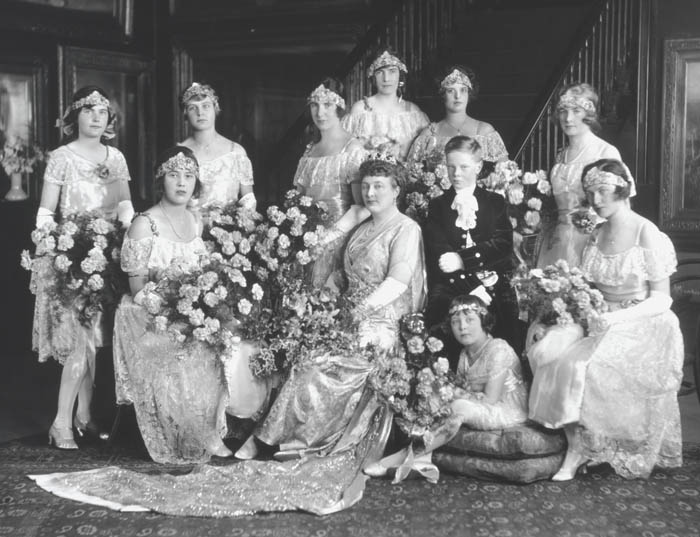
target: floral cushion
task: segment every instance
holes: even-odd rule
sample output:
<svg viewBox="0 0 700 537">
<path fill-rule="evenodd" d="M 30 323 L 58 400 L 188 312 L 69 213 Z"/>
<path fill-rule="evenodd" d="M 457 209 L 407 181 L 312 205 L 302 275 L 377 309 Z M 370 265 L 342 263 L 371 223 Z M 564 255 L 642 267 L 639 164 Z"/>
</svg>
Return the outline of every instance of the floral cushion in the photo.
<svg viewBox="0 0 700 537">
<path fill-rule="evenodd" d="M 510 460 L 545 456 L 562 453 L 566 448 L 566 442 L 563 431 L 545 429 L 533 423 L 529 423 L 499 430 L 481 431 L 462 427 L 455 437 L 444 447 L 443 451 L 458 454 L 466 454 L 483 457 Z"/>
</svg>

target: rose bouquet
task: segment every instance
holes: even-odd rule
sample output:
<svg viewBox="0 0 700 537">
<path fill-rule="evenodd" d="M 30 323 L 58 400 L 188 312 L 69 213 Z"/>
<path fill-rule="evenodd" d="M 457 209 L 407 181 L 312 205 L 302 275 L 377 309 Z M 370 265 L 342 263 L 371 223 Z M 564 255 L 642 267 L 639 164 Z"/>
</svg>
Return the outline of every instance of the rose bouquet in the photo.
<svg viewBox="0 0 700 537">
<path fill-rule="evenodd" d="M 403 344 L 404 356 L 389 353 L 378 355 L 375 359 L 375 366 L 369 378 L 370 385 L 380 397 L 387 401 L 392 410 L 396 413 L 399 426 L 411 437 L 422 436 L 430 429 L 438 425 L 451 415 L 451 404 L 455 395 L 452 375 L 449 368 L 442 341 L 428 334 L 422 314 L 408 314 L 401 319 L 401 340 Z"/>
<path fill-rule="evenodd" d="M 555 265 L 548 266 L 543 269 L 521 269 L 514 277 L 512 281 L 518 295 L 518 299 L 521 309 L 528 314 L 531 320 L 536 320 L 545 325 L 563 325 L 575 323 L 581 326 L 585 333 L 590 333 L 590 328 L 599 324 L 601 315 L 607 311 L 607 305 L 601 292 L 591 286 L 585 279 L 582 271 L 576 267 L 570 268 L 565 260 L 558 260 Z"/>
<path fill-rule="evenodd" d="M 514 161 L 503 161 L 495 164 L 493 171 L 478 183 L 484 188 L 500 194 L 505 197 L 508 205 L 508 212 L 514 231 L 521 235 L 532 235 L 540 230 L 542 219 L 542 212 L 550 212 L 554 208 L 551 184 L 543 170 L 523 173 Z"/>
<path fill-rule="evenodd" d="M 406 186 L 406 209 L 405 214 L 415 220 L 420 224 L 424 223 L 428 214 L 428 207 L 430 200 L 440 196 L 452 186 L 448 176 L 447 169 L 444 163 L 444 154 L 440 151 L 435 150 L 430 153 L 420 162 L 414 162 L 408 169 L 408 180 Z"/>
<path fill-rule="evenodd" d="M 152 316 L 153 325 L 156 331 L 169 333 L 174 339 L 184 344 L 200 342 L 210 345 L 217 353 L 221 353 L 231 346 L 238 333 L 238 326 L 255 316 L 264 295 L 263 287 L 255 280 L 249 260 L 241 255 L 225 260 L 219 252 L 202 256 L 196 268 L 177 260 L 160 273 L 158 281 L 148 282 L 133 300 L 145 308 Z"/>
<path fill-rule="evenodd" d="M 87 327 L 97 312 L 113 313 L 122 295 L 128 291 L 128 282 L 120 267 L 120 253 L 125 229 L 115 220 L 104 219 L 99 213 L 84 213 L 65 217 L 58 225 L 52 222 L 34 230 L 31 237 L 36 247 L 33 255 L 26 250 L 21 253 L 21 265 L 27 270 L 36 272 L 35 277 L 42 278 L 46 269 L 50 275 L 50 287 L 52 296 L 66 306 L 73 305 L 78 308 L 80 322 Z"/>
<path fill-rule="evenodd" d="M 364 148 L 371 153 L 379 153 L 393 156 L 398 159 L 400 156 L 401 147 L 399 141 L 388 136 L 375 135 L 364 139 Z"/>
</svg>

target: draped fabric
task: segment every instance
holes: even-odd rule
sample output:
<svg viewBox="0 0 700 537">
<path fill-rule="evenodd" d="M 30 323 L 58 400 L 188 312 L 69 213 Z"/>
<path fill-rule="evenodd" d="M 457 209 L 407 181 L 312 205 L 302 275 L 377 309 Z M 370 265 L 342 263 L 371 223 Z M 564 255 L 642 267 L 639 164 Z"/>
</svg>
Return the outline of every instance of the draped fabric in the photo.
<svg viewBox="0 0 700 537">
<path fill-rule="evenodd" d="M 204 207 L 215 205 L 225 205 L 238 200 L 241 185 L 252 186 L 254 183 L 252 165 L 243 147 L 233 141 L 231 151 L 212 160 L 199 162 L 202 187 L 199 198 L 199 206 Z"/>
<path fill-rule="evenodd" d="M 301 192 L 316 201 L 325 204 L 329 212 L 329 221 L 326 227 L 331 227 L 350 207 L 354 203 L 350 184 L 359 180 L 358 175 L 360 165 L 368 154 L 364 149 L 353 144 L 351 139 L 337 155 L 315 157 L 310 155 L 313 144 L 308 145 L 298 164 L 294 179 L 294 186 Z M 345 241 L 339 240 L 326 246 L 314 263 L 312 275 L 312 281 L 317 288 L 323 286 L 330 274 L 342 268 L 342 253 Z"/>
<path fill-rule="evenodd" d="M 43 488 L 61 496 L 118 509 L 142 510 L 149 509 L 170 514 L 194 516 L 234 516 L 258 512 L 302 509 L 317 514 L 328 514 L 350 507 L 362 498 L 366 478 L 360 470 L 381 457 L 390 428 L 391 414 L 364 382 L 372 365 L 363 357 L 340 348 L 332 353 L 314 352 L 290 373 L 266 421 L 258 432 L 261 438 L 280 443 L 285 450 L 277 455 L 286 461 L 248 461 L 221 467 L 199 466 L 186 475 L 148 475 L 111 467 L 85 472 L 31 476 Z M 398 339 L 398 319 L 405 313 L 420 311 L 425 295 L 424 262 L 419 226 L 412 220 L 400 213 L 377 227 L 370 221 L 362 224 L 351 238 L 345 256 L 345 267 L 349 292 L 371 290 L 381 283 L 396 264 L 407 264 L 414 272 L 406 291 L 359 329 L 390 334 L 393 339 L 384 352 L 395 352 Z"/>
<path fill-rule="evenodd" d="M 50 292 L 54 283 L 53 258 L 42 258 L 33 263 L 30 290 L 36 297 L 32 331 L 32 349 L 38 353 L 39 361 L 43 362 L 52 357 L 64 366 L 76 364 L 88 356 L 88 367 L 94 381 L 94 352 L 89 352 L 104 345 L 102 314 L 93 317 L 90 326 L 86 327 L 80 323 L 77 308 L 66 307 L 51 296 Z M 128 169 L 123 155 L 115 148 L 106 146 L 106 157 L 101 166 L 79 155 L 66 146 L 61 146 L 50 153 L 44 176 L 44 181 L 61 187 L 58 210 L 61 216 L 92 211 L 101 213 L 108 218 L 115 218 L 123 184 L 130 180 Z"/>
<path fill-rule="evenodd" d="M 573 423 L 584 455 L 596 463 L 609 462 L 619 474 L 625 477 L 648 477 L 654 466 L 673 467 L 681 465 L 681 431 L 677 392 L 680 386 L 684 354 L 682 337 L 677 317 L 670 310 L 657 314 L 624 320 L 613 324 L 601 334 L 578 339 L 556 330 L 530 349 L 529 356 L 535 355 L 533 384 L 529 400 L 530 418 L 552 429 Z M 655 229 L 654 247 L 649 249 L 638 244 L 619 254 L 607 255 L 600 252 L 593 236 L 584 252 L 582 266 L 588 278 L 598 285 L 612 309 L 620 309 L 622 299 L 645 299 L 648 293 L 647 282 L 666 278 L 675 271 L 675 253 L 668 237 Z M 567 345 L 556 345 L 544 341 L 552 338 Z M 539 352 L 538 346 L 548 346 L 549 352 Z"/>
<path fill-rule="evenodd" d="M 420 162 L 434 151 L 443 152 L 445 146 L 452 136 L 440 136 L 438 133 L 438 123 L 433 122 L 420 132 L 414 141 L 410 149 L 408 156 L 408 161 L 416 162 Z M 504 143 L 501 137 L 497 131 L 493 130 L 484 134 L 477 133 L 469 136 L 475 139 L 480 145 L 482 149 L 482 156 L 484 160 L 494 162 L 508 159 L 508 152 Z M 443 154 L 442 163 L 446 160 Z"/>
<path fill-rule="evenodd" d="M 343 128 L 354 136 L 363 140 L 367 146 L 374 148 L 385 143 L 393 143 L 397 144 L 396 155 L 401 161 L 406 159 L 412 142 L 423 128 L 428 125 L 429 119 L 416 104 L 406 101 L 402 101 L 402 111 L 389 113 L 373 110 L 365 98 L 363 109 L 354 111 L 344 116 L 341 121 Z"/>
<path fill-rule="evenodd" d="M 541 234 L 537 266 L 542 268 L 555 263 L 559 259 L 565 259 L 570 266 L 580 266 L 582 252 L 587 240 L 588 236 L 573 225 L 571 215 L 575 210 L 580 209 L 585 198 L 581 178 L 582 171 L 585 166 L 602 158 L 611 158 L 620 160 L 620 155 L 617 149 L 600 138 L 593 136 L 592 140 L 583 153 L 569 162 L 565 162 L 566 150 L 562 150 L 558 154 L 550 175 L 550 179 L 558 213 L 557 222 L 544 226 Z"/>
</svg>

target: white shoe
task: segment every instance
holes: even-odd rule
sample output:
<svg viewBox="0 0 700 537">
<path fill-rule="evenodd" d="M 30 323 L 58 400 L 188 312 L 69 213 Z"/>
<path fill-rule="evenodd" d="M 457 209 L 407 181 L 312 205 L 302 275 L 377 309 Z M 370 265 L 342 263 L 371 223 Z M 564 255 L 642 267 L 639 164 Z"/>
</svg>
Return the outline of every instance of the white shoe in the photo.
<svg viewBox="0 0 700 537">
<path fill-rule="evenodd" d="M 258 452 L 257 446 L 253 435 L 251 435 L 239 449 L 234 455 L 236 459 L 244 460 L 248 460 L 253 459 L 257 456 Z"/>
</svg>

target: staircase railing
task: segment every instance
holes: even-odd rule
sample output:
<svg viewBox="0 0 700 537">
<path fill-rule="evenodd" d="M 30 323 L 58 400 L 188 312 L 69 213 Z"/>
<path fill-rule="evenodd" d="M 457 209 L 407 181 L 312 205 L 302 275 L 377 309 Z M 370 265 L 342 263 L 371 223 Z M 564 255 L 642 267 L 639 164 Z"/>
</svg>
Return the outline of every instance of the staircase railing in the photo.
<svg viewBox="0 0 700 537">
<path fill-rule="evenodd" d="M 516 141 L 515 159 L 523 170 L 549 169 L 553 163 L 557 152 L 565 144 L 565 136 L 557 121 L 552 121 L 551 114 L 561 87 L 569 83 L 587 82 L 599 91 L 601 116 L 614 114 L 616 105 L 614 97 L 621 89 L 620 84 L 624 83 L 622 74 L 627 73 L 636 60 L 643 0 L 602 0 L 593 7 L 589 15 L 582 24 L 569 52 L 565 55 L 559 69 L 555 70 L 533 112 L 524 124 L 525 128 Z"/>
<path fill-rule="evenodd" d="M 344 81 L 349 106 L 356 101 L 370 94 L 370 82 L 365 72 L 373 60 L 375 51 L 383 47 L 389 47 L 402 57 L 406 64 L 411 78 L 417 80 L 429 60 L 439 47 L 441 36 L 448 35 L 451 29 L 455 7 L 459 0 L 392 0 L 359 42 L 340 64 L 333 75 Z M 299 147 L 305 131 L 309 124 L 309 116 L 303 111 L 276 144 L 276 155 L 283 155 Z M 284 178 L 280 177 L 280 181 L 270 181 L 281 191 L 275 193 L 277 198 L 285 187 Z M 272 175 L 280 175 L 281 169 L 272 170 Z M 286 158 L 276 160 L 283 166 Z"/>
</svg>

